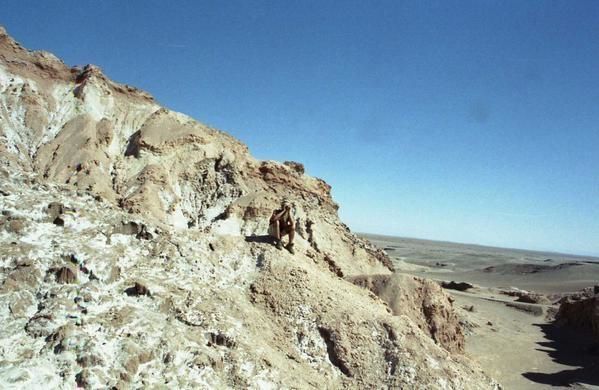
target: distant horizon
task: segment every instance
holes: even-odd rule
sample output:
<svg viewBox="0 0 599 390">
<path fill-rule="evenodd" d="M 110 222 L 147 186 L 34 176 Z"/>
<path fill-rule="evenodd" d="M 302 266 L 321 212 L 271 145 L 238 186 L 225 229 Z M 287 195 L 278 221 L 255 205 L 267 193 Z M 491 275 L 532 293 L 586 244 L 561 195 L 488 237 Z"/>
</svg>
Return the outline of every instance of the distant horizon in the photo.
<svg viewBox="0 0 599 390">
<path fill-rule="evenodd" d="M 427 241 L 431 242 L 453 244 L 457 245 L 472 246 L 494 249 L 510 250 L 526 252 L 530 252 L 544 254 L 548 254 L 578 257 L 599 261 L 599 254 L 586 253 L 575 253 L 559 251 L 539 249 L 507 247 L 475 243 L 451 241 L 439 239 L 435 239 L 419 237 L 415 237 L 401 236 L 377 233 L 357 231 L 351 231 L 355 234 L 361 236 L 367 235 L 392 238 L 420 241 Z"/>
<path fill-rule="evenodd" d="M 383 1 L 372 4 L 349 0 L 341 4 L 333 1 L 282 3 L 271 1 L 233 1 L 225 3 L 180 2 L 175 6 L 158 1 L 44 2 L 6 0 L 0 22 L 10 35 L 29 49 L 50 51 L 70 65 L 97 63 L 111 79 L 149 91 L 162 105 L 225 131 L 247 145 L 255 158 L 301 161 L 307 173 L 329 182 L 342 220 L 355 231 L 383 231 L 398 237 L 413 237 L 476 245 L 599 256 L 599 89 L 599 1 L 559 1 L 537 4 L 512 0 L 501 2 L 403 2 Z"/>
</svg>

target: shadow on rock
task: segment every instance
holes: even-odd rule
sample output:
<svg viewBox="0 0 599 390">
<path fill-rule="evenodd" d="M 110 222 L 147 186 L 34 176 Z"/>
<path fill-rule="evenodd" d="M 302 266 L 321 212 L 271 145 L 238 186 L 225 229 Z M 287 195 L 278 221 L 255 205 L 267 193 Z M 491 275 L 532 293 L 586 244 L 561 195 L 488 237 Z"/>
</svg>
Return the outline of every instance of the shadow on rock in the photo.
<svg viewBox="0 0 599 390">
<path fill-rule="evenodd" d="M 599 352 L 597 345 L 593 345 L 591 333 L 587 334 L 578 330 L 574 330 L 563 327 L 559 327 L 553 324 L 535 324 L 535 326 L 539 326 L 549 341 L 539 342 L 538 344 L 543 347 L 537 350 L 545 352 L 557 363 L 572 367 L 572 369 L 566 369 L 552 373 L 528 372 L 521 374 L 526 378 L 537 383 L 555 386 L 568 386 L 583 383 L 589 385 L 599 385 Z"/>
<path fill-rule="evenodd" d="M 273 237 L 269 235 L 253 235 L 249 236 L 246 236 L 244 241 L 249 242 L 264 243 L 273 244 L 274 242 Z"/>
</svg>

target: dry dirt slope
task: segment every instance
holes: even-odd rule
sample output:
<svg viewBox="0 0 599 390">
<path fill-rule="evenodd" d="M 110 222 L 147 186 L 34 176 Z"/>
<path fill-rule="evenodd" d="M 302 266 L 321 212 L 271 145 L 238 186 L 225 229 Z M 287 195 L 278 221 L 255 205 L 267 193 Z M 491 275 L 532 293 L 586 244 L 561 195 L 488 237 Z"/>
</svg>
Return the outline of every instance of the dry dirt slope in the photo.
<svg viewBox="0 0 599 390">
<path fill-rule="evenodd" d="M 388 258 L 365 241 L 357 238 L 339 221 L 328 184 L 304 174 L 302 164 L 256 161 L 238 140 L 185 116 L 160 107 L 146 92 L 110 81 L 97 67 L 69 68 L 50 53 L 27 51 L 0 29 L 0 207 L 2 214 L 0 221 L 0 379 L 2 388 L 142 387 L 211 388 L 241 387 L 260 388 L 493 388 L 497 385 L 461 354 L 459 326 L 452 322 L 451 303 L 444 293 L 417 279 L 405 284 L 401 294 L 418 302 L 405 312 L 388 306 L 372 292 L 349 281 L 376 275 L 375 280 L 391 280 Z M 267 215 L 283 196 L 293 201 L 299 232 L 295 256 L 276 250 L 262 240 Z M 444 336 L 431 338 L 442 323 Z"/>
</svg>

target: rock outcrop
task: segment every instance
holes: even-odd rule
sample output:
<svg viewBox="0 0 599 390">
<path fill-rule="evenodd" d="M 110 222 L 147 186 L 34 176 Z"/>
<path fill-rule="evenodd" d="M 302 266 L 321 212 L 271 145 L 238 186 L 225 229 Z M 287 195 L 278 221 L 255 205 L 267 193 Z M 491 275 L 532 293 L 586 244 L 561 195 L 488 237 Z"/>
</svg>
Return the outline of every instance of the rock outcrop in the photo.
<svg viewBox="0 0 599 390">
<path fill-rule="evenodd" d="M 548 297 L 543 294 L 538 293 L 530 291 L 523 290 L 515 288 L 511 288 L 504 290 L 500 290 L 500 293 L 512 297 L 516 297 L 516 302 L 536 304 L 548 305 L 552 303 Z"/>
<path fill-rule="evenodd" d="M 591 333 L 595 343 L 599 343 L 599 285 L 585 289 L 579 293 L 566 296 L 560 300 L 560 306 L 555 318 L 556 323 L 561 326 L 567 326 L 579 329 Z"/>
<path fill-rule="evenodd" d="M 446 289 L 450 289 L 460 291 L 466 291 L 474 287 L 473 285 L 467 282 L 458 282 L 452 281 L 448 282 L 446 281 L 442 281 L 440 286 Z"/>
<path fill-rule="evenodd" d="M 352 234 L 340 220 L 327 183 L 307 175 L 301 163 L 255 160 L 241 143 L 223 132 L 161 107 L 148 93 L 109 80 L 98 67 L 71 68 L 49 53 L 26 50 L 0 29 L 0 254 L 0 357 L 0 388 L 68 387 L 103 388 L 171 387 L 176 388 L 494 388 L 498 385 L 462 354 L 463 341 L 448 299 L 435 282 L 391 276 L 392 264 L 384 252 Z M 297 221 L 296 255 L 280 251 L 264 241 L 268 216 L 284 197 L 291 201 Z M 393 288 L 377 288 L 380 282 Z"/>
<path fill-rule="evenodd" d="M 404 315 L 410 318 L 421 330 L 430 335 L 435 342 L 452 352 L 464 352 L 464 338 L 459 324 L 459 320 L 453 309 L 451 297 L 442 291 L 441 287 L 436 283 L 430 280 L 399 274 L 395 275 L 373 275 L 361 276 L 352 278 L 353 283 L 359 286 L 367 288 L 388 305 L 394 315 Z"/>
</svg>

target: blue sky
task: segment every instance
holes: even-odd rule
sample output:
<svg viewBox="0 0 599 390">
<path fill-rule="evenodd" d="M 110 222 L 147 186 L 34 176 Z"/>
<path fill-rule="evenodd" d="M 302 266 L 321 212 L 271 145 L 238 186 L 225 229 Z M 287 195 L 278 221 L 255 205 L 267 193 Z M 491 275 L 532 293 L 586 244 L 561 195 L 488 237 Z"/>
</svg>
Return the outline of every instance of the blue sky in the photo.
<svg viewBox="0 0 599 390">
<path fill-rule="evenodd" d="M 353 230 L 432 239 L 599 255 L 599 1 L 226 1 L 3 1 L 0 23 L 27 48 L 50 50 L 71 65 L 93 63 L 101 66 L 111 78 L 149 90 L 164 105 L 226 131 L 247 143 L 257 158 L 303 161 L 309 174 L 323 178 L 333 186 L 334 198 L 341 204 L 340 216 Z"/>
</svg>

